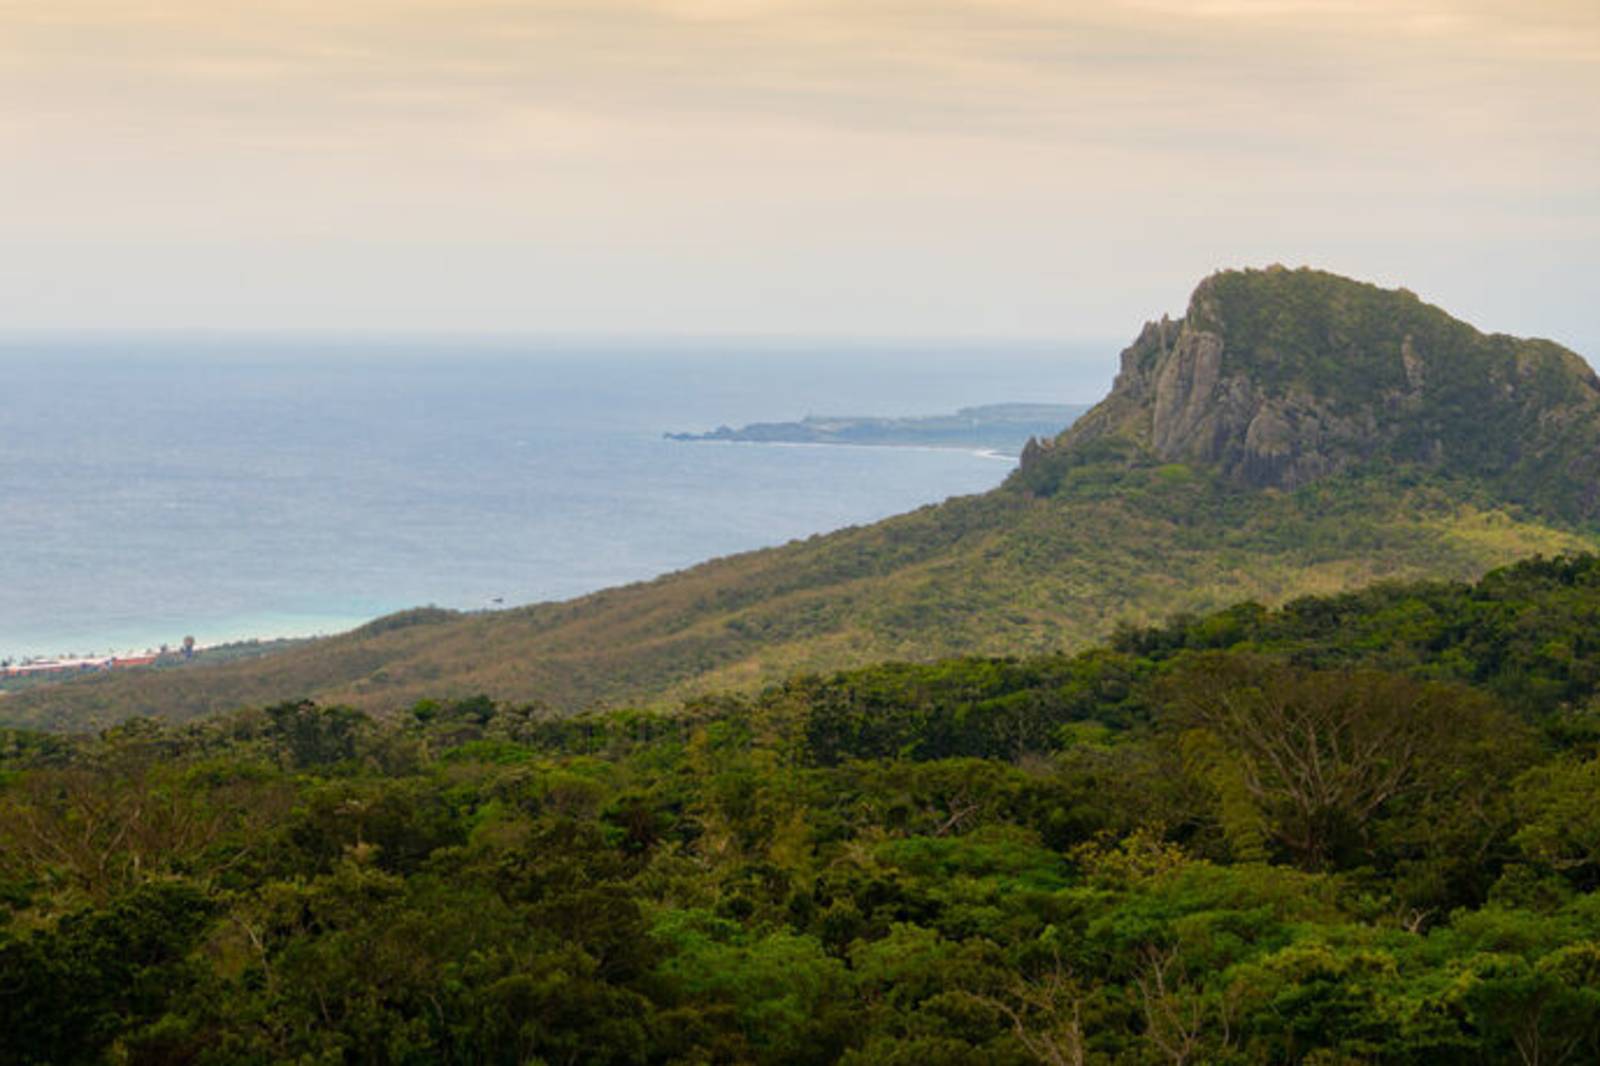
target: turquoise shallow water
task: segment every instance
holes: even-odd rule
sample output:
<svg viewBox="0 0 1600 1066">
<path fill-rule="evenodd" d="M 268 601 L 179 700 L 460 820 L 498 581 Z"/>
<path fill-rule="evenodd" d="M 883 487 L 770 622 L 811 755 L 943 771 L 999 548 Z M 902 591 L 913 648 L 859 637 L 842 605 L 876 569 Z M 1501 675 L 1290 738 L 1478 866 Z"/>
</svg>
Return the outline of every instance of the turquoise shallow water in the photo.
<svg viewBox="0 0 1600 1066">
<path fill-rule="evenodd" d="M 1115 369 L 1112 346 L 829 347 L 769 344 L 562 346 L 552 343 L 130 337 L 79 340 L 8 338 L 0 346 L 0 657 L 129 650 L 194 635 L 204 644 L 249 637 L 335 632 L 391 610 L 427 603 L 470 609 L 557 599 L 649 577 L 712 557 L 871 520 L 1000 483 L 1011 463 L 963 451 L 681 443 L 662 440 L 662 432 L 822 413 L 913 415 L 987 402 L 1095 400 Z"/>
</svg>

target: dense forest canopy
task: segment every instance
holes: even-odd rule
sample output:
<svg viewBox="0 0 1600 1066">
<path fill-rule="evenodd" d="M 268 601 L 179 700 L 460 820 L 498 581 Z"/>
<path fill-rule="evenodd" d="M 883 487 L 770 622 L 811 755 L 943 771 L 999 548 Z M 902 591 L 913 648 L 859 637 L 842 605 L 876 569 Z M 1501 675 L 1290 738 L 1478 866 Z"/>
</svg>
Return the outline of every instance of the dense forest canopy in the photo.
<svg viewBox="0 0 1600 1066">
<path fill-rule="evenodd" d="M 176 727 L 141 719 L 83 737 L 11 731 L 0 742 L 0 1063 L 1051 1063 L 1559 1063 L 1600 1059 L 1600 636 L 1600 558 L 1531 561 L 1468 583 L 1393 584 L 1266 609 L 1253 604 L 1117 633 L 1110 643 L 1073 656 L 962 659 L 798 676 L 753 694 L 701 698 L 668 711 L 616 711 L 568 717 L 484 698 L 425 701 L 382 719 L 345 707 L 291 702 Z"/>
</svg>

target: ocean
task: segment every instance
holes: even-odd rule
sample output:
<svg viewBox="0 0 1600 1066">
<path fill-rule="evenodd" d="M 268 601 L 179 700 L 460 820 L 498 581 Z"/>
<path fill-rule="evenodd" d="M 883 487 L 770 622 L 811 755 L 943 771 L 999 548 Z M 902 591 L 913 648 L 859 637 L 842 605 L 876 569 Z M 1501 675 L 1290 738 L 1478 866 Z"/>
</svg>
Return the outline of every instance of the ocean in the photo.
<svg viewBox="0 0 1600 1066">
<path fill-rule="evenodd" d="M 569 597 L 679 569 L 707 559 L 865 522 L 999 484 L 1013 466 L 1009 459 L 960 450 L 672 442 L 663 433 L 823 414 L 919 415 L 996 401 L 1081 402 L 1104 395 L 1115 368 L 1115 345 L 829 345 L 773 342 L 614 342 L 185 335 L 0 338 L 0 658 L 136 651 L 193 636 L 201 643 L 339 632 L 387 612 L 424 604 L 479 610 Z"/>
</svg>

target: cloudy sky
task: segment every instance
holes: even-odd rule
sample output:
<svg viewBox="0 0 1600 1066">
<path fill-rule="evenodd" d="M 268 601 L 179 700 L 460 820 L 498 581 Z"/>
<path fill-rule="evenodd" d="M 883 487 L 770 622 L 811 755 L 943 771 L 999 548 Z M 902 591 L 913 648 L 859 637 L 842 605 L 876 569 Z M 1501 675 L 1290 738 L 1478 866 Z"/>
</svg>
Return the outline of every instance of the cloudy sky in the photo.
<svg viewBox="0 0 1600 1066">
<path fill-rule="evenodd" d="M 258 328 L 941 337 L 1127 337 L 1145 317 L 1180 309 L 1195 280 L 1222 265 L 1308 263 L 1415 290 L 1488 328 L 1551 336 L 1600 356 L 1600 3 L 1589 0 L 153 0 L 0 0 L 0 328 Z"/>
</svg>

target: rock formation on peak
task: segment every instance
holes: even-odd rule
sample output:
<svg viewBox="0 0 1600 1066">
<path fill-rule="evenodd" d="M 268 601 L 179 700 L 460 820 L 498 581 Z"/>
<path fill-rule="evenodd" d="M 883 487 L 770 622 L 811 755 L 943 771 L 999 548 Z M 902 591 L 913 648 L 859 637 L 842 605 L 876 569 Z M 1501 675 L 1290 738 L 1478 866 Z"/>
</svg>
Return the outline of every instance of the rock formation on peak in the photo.
<svg viewBox="0 0 1600 1066">
<path fill-rule="evenodd" d="M 1121 356 L 1121 370 L 1108 398 L 1048 446 L 1030 450 L 1030 464 L 1072 462 L 1117 451 L 1136 460 L 1209 466 L 1236 483 L 1258 488 L 1292 489 L 1365 463 L 1415 464 L 1448 474 L 1487 479 L 1516 499 L 1565 518 L 1592 518 L 1600 479 L 1600 380 L 1579 356 L 1551 342 L 1483 334 L 1403 290 L 1387 290 L 1320 271 L 1277 268 L 1215 273 L 1196 288 L 1183 319 L 1151 321 Z"/>
</svg>

